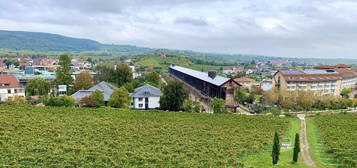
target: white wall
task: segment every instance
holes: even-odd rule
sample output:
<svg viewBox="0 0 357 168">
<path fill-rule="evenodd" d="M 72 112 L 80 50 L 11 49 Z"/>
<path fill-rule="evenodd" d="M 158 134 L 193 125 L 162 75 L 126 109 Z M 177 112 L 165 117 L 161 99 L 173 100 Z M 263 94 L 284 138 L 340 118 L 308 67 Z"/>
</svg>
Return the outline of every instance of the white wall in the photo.
<svg viewBox="0 0 357 168">
<path fill-rule="evenodd" d="M 133 108 L 136 109 L 145 109 L 145 96 L 144 98 L 143 96 L 141 101 L 138 100 L 141 98 L 133 98 Z M 151 109 L 157 108 L 159 107 L 159 103 L 160 97 L 149 97 L 148 108 Z M 142 105 L 140 108 L 140 104 Z"/>
<path fill-rule="evenodd" d="M 158 108 L 160 106 L 159 103 L 160 97 L 149 97 L 149 108 L 151 109 Z"/>
<path fill-rule="evenodd" d="M 25 97 L 25 89 L 23 88 L 0 88 L 0 101 L 5 101 L 10 97 L 18 96 Z M 8 90 L 12 91 L 10 92 L 12 93 L 8 93 Z M 17 93 L 15 93 L 15 90 L 17 90 Z"/>
</svg>

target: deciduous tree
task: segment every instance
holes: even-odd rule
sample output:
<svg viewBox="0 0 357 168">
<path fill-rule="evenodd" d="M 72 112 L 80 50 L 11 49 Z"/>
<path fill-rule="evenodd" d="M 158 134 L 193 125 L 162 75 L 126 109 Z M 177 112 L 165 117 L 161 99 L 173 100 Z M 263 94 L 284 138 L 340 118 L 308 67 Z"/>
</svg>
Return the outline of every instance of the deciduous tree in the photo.
<svg viewBox="0 0 357 168">
<path fill-rule="evenodd" d="M 131 98 L 128 91 L 123 87 L 120 87 L 111 94 L 108 104 L 109 106 L 117 108 L 128 108 L 130 104 L 131 100 Z"/>
<path fill-rule="evenodd" d="M 70 66 L 71 62 L 71 57 L 67 54 L 62 54 L 61 56 L 60 54 L 59 62 L 60 68 L 59 66 L 56 72 L 56 79 L 55 81 L 57 85 L 67 85 L 67 87 L 71 85 L 73 80 L 71 76 L 71 70 Z"/>
<path fill-rule="evenodd" d="M 109 83 L 110 82 L 112 82 L 116 84 L 120 87 L 124 84 L 132 81 L 133 80 L 133 76 L 131 68 L 126 64 L 125 63 L 122 63 L 118 64 L 114 73 L 110 79 Z"/>
<path fill-rule="evenodd" d="M 75 92 L 76 91 L 80 90 L 83 89 L 81 90 L 86 90 L 93 86 L 94 82 L 93 83 L 93 79 L 90 73 L 88 72 L 80 72 L 80 74 L 76 77 L 73 88 Z"/>
<path fill-rule="evenodd" d="M 86 97 L 82 98 L 80 102 L 83 106 L 90 107 L 99 107 L 104 106 L 104 96 L 103 92 L 99 90 L 95 90 L 91 95 Z"/>
<path fill-rule="evenodd" d="M 48 94 L 50 91 L 51 87 L 50 83 L 45 80 L 46 79 L 40 78 L 36 78 L 29 80 L 29 81 L 26 87 L 26 95 L 29 96 L 39 96 L 48 95 Z"/>
<path fill-rule="evenodd" d="M 160 85 L 160 80 L 161 80 L 160 76 L 157 72 L 153 71 L 152 71 L 148 73 L 146 77 L 146 81 L 152 84 L 154 84 L 154 86 L 159 87 Z"/>
<path fill-rule="evenodd" d="M 174 111 L 178 111 L 181 110 L 184 101 L 188 96 L 188 95 L 187 91 L 183 88 L 183 84 L 182 83 L 175 80 L 170 80 L 167 85 L 163 87 L 162 92 L 163 94 L 160 99 L 160 108 L 164 110 Z"/>
</svg>

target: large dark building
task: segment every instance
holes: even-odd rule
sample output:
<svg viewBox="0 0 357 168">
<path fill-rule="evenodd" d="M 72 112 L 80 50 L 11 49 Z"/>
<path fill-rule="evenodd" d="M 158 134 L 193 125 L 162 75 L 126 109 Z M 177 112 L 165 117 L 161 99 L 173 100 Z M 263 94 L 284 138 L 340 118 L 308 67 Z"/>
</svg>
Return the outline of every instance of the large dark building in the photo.
<svg viewBox="0 0 357 168">
<path fill-rule="evenodd" d="M 216 71 L 210 71 L 207 73 L 194 70 L 174 65 L 169 66 L 169 72 L 171 76 L 181 81 L 200 92 L 203 95 L 207 96 L 211 98 L 221 98 L 226 100 L 226 106 L 234 106 L 233 96 L 235 88 L 240 87 L 240 84 L 229 78 L 224 77 L 216 75 Z"/>
</svg>

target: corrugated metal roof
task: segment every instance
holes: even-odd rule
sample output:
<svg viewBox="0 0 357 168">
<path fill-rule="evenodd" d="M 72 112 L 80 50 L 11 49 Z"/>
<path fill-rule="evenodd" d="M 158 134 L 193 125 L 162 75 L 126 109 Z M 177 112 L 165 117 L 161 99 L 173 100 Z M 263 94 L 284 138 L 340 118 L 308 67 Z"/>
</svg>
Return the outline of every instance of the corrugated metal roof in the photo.
<svg viewBox="0 0 357 168">
<path fill-rule="evenodd" d="M 217 86 L 221 86 L 222 85 L 228 81 L 231 79 L 225 77 L 219 76 L 218 75 L 214 78 L 209 77 L 208 74 L 208 73 L 198 71 L 187 68 L 181 67 L 176 65 L 174 66 L 170 66 L 170 68 L 176 70 L 185 74 L 189 75 L 207 82 Z"/>
<path fill-rule="evenodd" d="M 148 84 L 146 85 L 145 85 L 141 87 L 135 89 L 134 93 L 131 94 L 131 97 L 160 97 L 161 93 L 160 89 L 152 86 Z"/>
</svg>

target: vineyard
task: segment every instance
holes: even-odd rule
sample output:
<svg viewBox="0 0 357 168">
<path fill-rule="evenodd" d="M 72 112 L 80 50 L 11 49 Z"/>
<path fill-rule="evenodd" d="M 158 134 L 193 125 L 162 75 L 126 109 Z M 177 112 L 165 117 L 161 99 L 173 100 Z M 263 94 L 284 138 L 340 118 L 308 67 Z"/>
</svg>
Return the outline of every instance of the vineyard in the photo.
<svg viewBox="0 0 357 168">
<path fill-rule="evenodd" d="M 316 123 L 318 128 L 320 132 L 321 138 L 323 142 L 327 149 L 327 153 L 329 153 L 333 155 L 336 161 L 345 165 L 348 167 L 357 167 L 357 130 L 357 114 L 340 114 L 338 115 L 334 115 L 318 116 L 316 119 Z"/>
<path fill-rule="evenodd" d="M 243 155 L 257 152 L 267 144 L 271 144 L 274 131 L 277 130 L 282 134 L 287 130 L 289 119 L 276 118 L 268 116 L 252 116 L 201 114 L 149 111 L 138 111 L 119 109 L 101 108 L 97 109 L 75 108 L 61 108 L 21 106 L 0 106 L 0 167 L 242 167 L 241 159 Z"/>
</svg>

